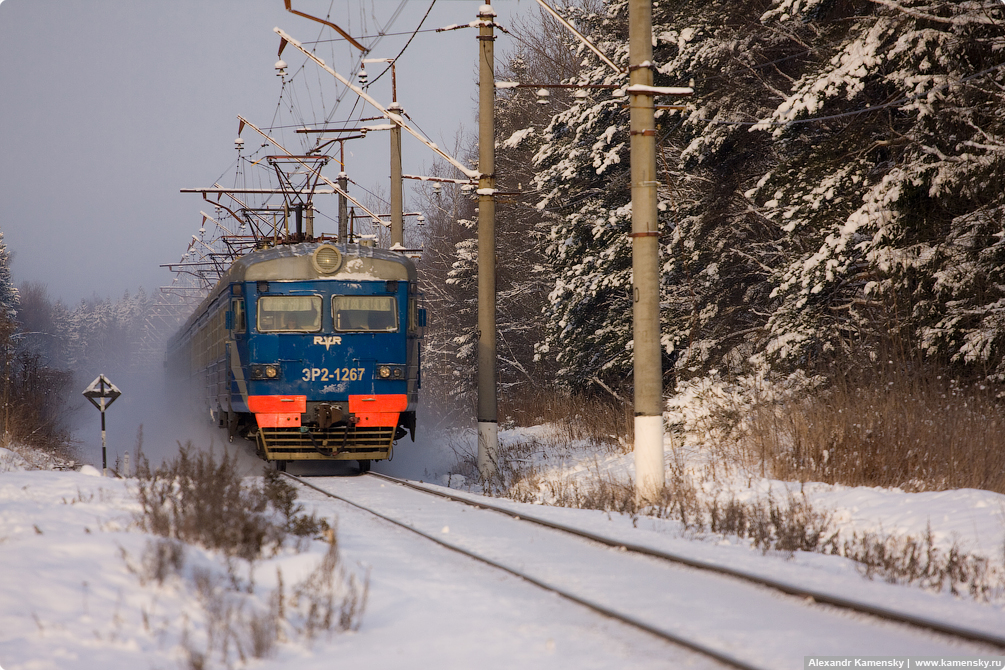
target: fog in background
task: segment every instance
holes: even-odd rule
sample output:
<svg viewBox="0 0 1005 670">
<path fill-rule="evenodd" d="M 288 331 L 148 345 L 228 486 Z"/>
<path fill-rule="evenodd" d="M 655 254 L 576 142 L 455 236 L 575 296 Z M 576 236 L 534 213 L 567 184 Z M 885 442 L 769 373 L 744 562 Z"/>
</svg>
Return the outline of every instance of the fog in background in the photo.
<svg viewBox="0 0 1005 670">
<path fill-rule="evenodd" d="M 141 287 L 151 294 L 174 277 L 158 265 L 178 260 L 209 206 L 196 195 L 179 193 L 179 188 L 233 184 L 238 113 L 264 128 L 291 112 L 279 106 L 280 81 L 273 70 L 280 38 L 271 30 L 276 25 L 303 42 L 331 38 L 331 30 L 285 11 L 282 0 L 132 2 L 125 0 L 2 0 L 0 6 L 0 230 L 13 257 L 13 280 L 45 283 L 50 296 L 72 307 L 84 298 L 118 296 Z M 475 127 L 477 30 L 466 29 L 442 33 L 418 32 L 397 65 L 398 99 L 420 130 L 442 147 L 452 147 L 462 129 Z M 81 385 L 103 371 L 124 393 L 107 412 L 109 463 L 136 446 L 138 426 L 143 425 L 145 451 L 155 460 L 174 453 L 177 440 L 223 445 L 225 435 L 197 417 L 184 420 L 170 410 L 159 359 L 139 370 L 77 369 Z M 396 57 L 431 5 L 427 0 L 359 0 L 328 2 L 293 0 L 294 9 L 329 18 L 374 48 L 368 57 Z M 367 139 L 346 143 L 348 176 L 370 191 L 388 193 L 388 133 L 372 133 Z M 312 95 L 300 99 L 301 124 L 321 120 L 307 115 L 329 113 L 333 123 L 348 118 L 353 106 L 350 96 L 332 113 L 337 87 L 332 77 L 310 63 L 301 74 Z M 101 465 L 99 413 L 78 394 L 70 413 L 85 461 Z M 422 30 L 474 21 L 482 0 L 436 0 Z M 404 173 L 425 174 L 433 163 L 432 152 L 404 133 L 403 150 Z M 342 74 L 350 72 L 359 55 L 343 42 L 319 47 L 324 59 Z M 493 5 L 504 27 L 514 15 L 537 10 L 533 0 L 497 0 Z M 390 103 L 390 75 L 386 75 L 369 89 L 382 104 Z M 293 73 L 307 60 L 290 46 L 282 54 Z M 250 128 L 241 133 L 249 148 L 257 148 L 261 140 Z M 316 222 L 318 232 L 334 232 L 330 222 L 321 215 Z M 317 202 L 320 211 L 337 212 L 336 200 Z M 495 53 L 502 58 L 509 38 L 500 34 Z M 340 168 L 333 161 L 324 173 L 333 179 Z M 371 83 L 383 66 L 367 65 Z M 282 137 L 295 147 L 291 124 Z M 366 196 L 358 187 L 349 186 L 355 196 Z"/>
<path fill-rule="evenodd" d="M 235 457 L 248 474 L 259 474 L 265 463 L 256 456 L 254 442 L 237 437 L 230 443 L 225 429 L 217 428 L 209 416 L 184 405 L 184 398 L 172 397 L 162 371 L 153 369 L 144 371 L 111 371 L 105 374 L 123 393 L 106 411 L 106 442 L 108 465 L 111 469 L 122 463 L 122 457 L 129 452 L 131 469 L 135 473 L 137 438 L 142 424 L 142 451 L 153 467 L 175 456 L 179 445 L 188 442 L 201 449 L 213 448 L 218 456 L 228 453 Z M 430 432 L 430 422 L 424 420 L 424 409 L 420 400 L 416 442 L 407 435 L 395 445 L 391 460 L 372 464 L 375 471 L 434 482 L 454 464 L 460 454 L 461 445 L 447 444 Z M 74 436 L 78 443 L 78 453 L 82 460 L 100 469 L 102 463 L 100 421 L 100 413 L 80 394 L 73 401 L 78 404 L 73 415 Z M 356 471 L 356 461 L 329 463 L 289 463 L 288 471 L 297 474 L 350 474 Z"/>
</svg>

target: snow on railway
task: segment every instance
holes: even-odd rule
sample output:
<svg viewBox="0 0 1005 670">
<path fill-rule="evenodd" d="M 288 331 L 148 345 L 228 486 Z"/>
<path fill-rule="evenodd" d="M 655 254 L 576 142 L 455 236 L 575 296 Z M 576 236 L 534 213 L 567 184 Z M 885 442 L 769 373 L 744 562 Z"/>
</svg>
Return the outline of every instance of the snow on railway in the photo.
<svg viewBox="0 0 1005 670">
<path fill-rule="evenodd" d="M 494 562 L 591 603 L 757 668 L 799 667 L 803 655 L 839 656 L 850 653 L 872 656 L 939 655 L 989 653 L 995 647 L 961 642 L 924 631 L 855 616 L 829 607 L 810 606 L 804 601 L 737 579 L 617 550 L 491 511 L 469 507 L 371 477 L 347 479 L 311 478 L 308 482 L 429 535 Z M 532 505 L 509 505 L 515 511 L 536 512 Z M 317 501 L 323 494 L 310 491 L 303 498 Z"/>
<path fill-rule="evenodd" d="M 185 667 L 187 646 L 203 644 L 210 622 L 192 578 L 197 570 L 228 574 L 224 558 L 190 546 L 184 573 L 161 584 L 140 581 L 134 570 L 152 536 L 137 531 L 130 521 L 137 508 L 128 482 L 72 472 L 23 471 L 14 458 L 0 459 L 0 630 L 0 664 L 3 668 L 128 667 Z M 342 503 L 303 491 L 300 500 L 323 515 L 339 517 L 339 547 L 346 570 L 370 579 L 369 601 L 358 631 L 322 636 L 309 643 L 280 642 L 266 658 L 249 659 L 248 667 L 329 667 L 335 659 L 347 667 L 393 668 L 406 664 L 442 668 L 721 667 L 719 663 L 586 610 L 519 579 L 463 557 Z M 732 626 L 732 645 L 775 667 L 801 667 L 803 653 L 1003 653 L 894 624 L 880 623 L 827 607 L 801 605 L 783 612 L 793 598 L 687 568 L 655 568 L 656 559 L 629 557 L 612 549 L 556 540 L 553 533 L 515 534 L 501 515 L 459 506 L 445 508 L 418 492 L 387 498 L 397 486 L 371 478 L 327 477 L 310 480 L 394 509 L 438 537 L 492 552 L 493 556 L 533 570 L 542 578 L 585 589 L 590 597 L 623 606 L 713 641 Z M 879 600 L 965 624 L 1005 630 L 1005 611 L 999 601 L 990 604 L 863 579 L 849 561 L 834 556 L 763 554 L 740 545 L 683 537 L 667 521 L 493 500 L 500 504 L 633 542 L 691 554 L 738 567 Z M 868 489 L 833 493 L 871 501 L 870 515 L 879 513 L 887 496 L 889 514 L 940 512 L 933 524 L 939 532 L 952 533 L 951 519 L 961 519 L 960 535 L 977 534 L 990 544 L 1001 519 L 992 493 L 973 503 L 980 492 L 948 492 L 923 499 Z M 325 552 L 324 542 L 314 542 L 304 554 L 286 554 L 257 562 L 252 575 L 238 574 L 248 588 L 248 607 L 268 605 L 280 567 L 288 586 L 309 572 Z M 439 480 L 435 459 L 400 458 L 391 463 L 400 475 Z M 218 657 L 209 657 L 208 667 L 225 667 Z M 626 560 L 631 561 L 631 580 L 624 582 Z M 663 582 L 645 577 L 655 569 Z"/>
<path fill-rule="evenodd" d="M 319 513 L 339 516 L 338 543 L 345 565 L 359 573 L 370 573 L 369 599 L 360 630 L 317 638 L 311 645 L 279 644 L 271 658 L 252 659 L 250 668 L 282 668 L 294 663 L 300 668 L 361 667 L 371 668 L 432 667 L 446 670 L 475 667 L 494 668 L 722 667 L 715 662 L 574 606 L 517 579 L 457 555 L 340 503 L 311 501 Z M 130 529 L 131 514 L 138 510 L 130 495 L 128 482 L 71 472 L 0 472 L 0 616 L 0 665 L 4 670 L 85 667 L 128 670 L 188 666 L 186 646 L 200 641 L 208 625 L 206 612 L 184 578 L 170 578 L 163 584 L 141 583 L 123 558 L 123 551 L 136 563 L 151 536 Z M 306 554 L 261 561 L 255 569 L 254 597 L 265 602 L 276 586 L 276 567 L 280 564 L 289 583 L 319 560 L 325 548 L 319 543 Z M 189 547 L 187 572 L 200 569 L 226 575 L 225 560 Z M 207 667 L 226 667 L 217 656 L 209 657 Z"/>
</svg>

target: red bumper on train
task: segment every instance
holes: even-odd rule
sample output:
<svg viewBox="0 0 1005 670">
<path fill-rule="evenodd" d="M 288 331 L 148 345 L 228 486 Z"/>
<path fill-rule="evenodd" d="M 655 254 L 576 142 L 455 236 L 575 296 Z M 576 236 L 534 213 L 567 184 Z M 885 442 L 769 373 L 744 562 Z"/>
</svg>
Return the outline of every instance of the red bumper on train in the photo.
<svg viewBox="0 0 1005 670">
<path fill-rule="evenodd" d="M 264 395 L 264 396 L 248 396 L 248 407 L 256 416 L 257 423 L 260 428 L 301 427 L 301 414 L 306 412 L 306 396 L 298 395 Z"/>
<path fill-rule="evenodd" d="M 373 394 L 369 395 L 350 395 L 348 399 L 349 412 L 357 417 L 357 427 L 394 427 L 398 425 L 400 412 L 407 410 L 408 400 L 407 394 L 396 394 L 378 395 Z"/>
<path fill-rule="evenodd" d="M 397 427 L 401 413 L 407 409 L 408 401 L 408 394 L 370 394 L 368 395 L 349 395 L 348 400 L 348 411 L 357 418 L 355 425 L 359 427 Z M 263 395 L 248 397 L 248 407 L 255 414 L 259 428 L 301 427 L 301 414 L 306 413 L 306 396 L 298 395 Z"/>
</svg>

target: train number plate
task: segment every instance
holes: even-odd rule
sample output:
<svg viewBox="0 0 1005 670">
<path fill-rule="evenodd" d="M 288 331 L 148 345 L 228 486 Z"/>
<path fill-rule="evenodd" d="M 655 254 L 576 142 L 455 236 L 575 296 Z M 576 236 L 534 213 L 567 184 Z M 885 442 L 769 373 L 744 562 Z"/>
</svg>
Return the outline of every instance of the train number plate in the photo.
<svg viewBox="0 0 1005 670">
<path fill-rule="evenodd" d="M 326 368 L 304 368 L 302 371 L 302 381 L 320 381 L 324 382 L 333 381 L 358 381 L 364 379 L 365 368 L 359 367 L 330 369 Z"/>
</svg>

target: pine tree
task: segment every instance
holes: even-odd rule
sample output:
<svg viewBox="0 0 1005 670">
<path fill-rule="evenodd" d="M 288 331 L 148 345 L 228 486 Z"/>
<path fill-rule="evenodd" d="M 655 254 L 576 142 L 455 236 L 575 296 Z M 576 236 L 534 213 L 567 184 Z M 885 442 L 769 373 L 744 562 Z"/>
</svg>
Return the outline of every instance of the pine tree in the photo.
<svg viewBox="0 0 1005 670">
<path fill-rule="evenodd" d="M 18 291 L 13 282 L 10 267 L 11 255 L 3 241 L 3 233 L 0 231 L 0 317 L 12 320 L 16 317 L 19 303 L 19 296 Z"/>
</svg>

